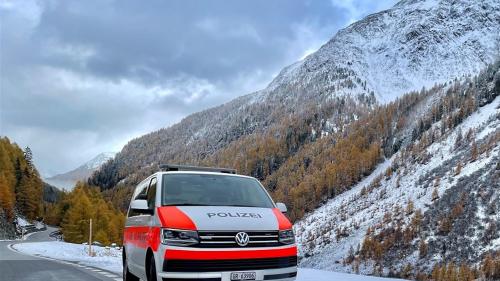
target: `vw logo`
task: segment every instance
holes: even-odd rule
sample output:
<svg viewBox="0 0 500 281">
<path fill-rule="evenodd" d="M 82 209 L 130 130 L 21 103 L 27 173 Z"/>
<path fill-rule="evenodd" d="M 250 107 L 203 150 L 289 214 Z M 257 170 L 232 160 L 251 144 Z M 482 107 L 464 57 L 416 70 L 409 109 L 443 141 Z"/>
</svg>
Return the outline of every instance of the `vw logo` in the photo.
<svg viewBox="0 0 500 281">
<path fill-rule="evenodd" d="M 249 242 L 249 238 L 250 239 L 248 234 L 244 232 L 240 232 L 236 234 L 235 239 L 236 243 L 240 246 L 242 247 L 246 246 Z"/>
</svg>

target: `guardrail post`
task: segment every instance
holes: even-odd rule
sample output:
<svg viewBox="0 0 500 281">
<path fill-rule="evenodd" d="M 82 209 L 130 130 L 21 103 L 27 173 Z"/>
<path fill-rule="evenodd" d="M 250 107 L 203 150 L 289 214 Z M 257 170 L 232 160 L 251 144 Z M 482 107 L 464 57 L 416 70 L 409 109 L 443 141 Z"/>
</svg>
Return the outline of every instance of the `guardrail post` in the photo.
<svg viewBox="0 0 500 281">
<path fill-rule="evenodd" d="M 89 226 L 89 243 L 88 241 L 89 247 L 89 256 L 92 256 L 92 252 L 91 248 L 92 242 L 92 219 L 90 219 Z"/>
</svg>

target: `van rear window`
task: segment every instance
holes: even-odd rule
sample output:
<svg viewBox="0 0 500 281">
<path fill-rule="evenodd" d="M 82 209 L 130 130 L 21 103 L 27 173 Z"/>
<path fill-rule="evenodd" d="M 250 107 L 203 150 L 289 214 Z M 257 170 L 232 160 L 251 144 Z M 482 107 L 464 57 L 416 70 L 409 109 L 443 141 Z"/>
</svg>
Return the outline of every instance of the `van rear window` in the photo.
<svg viewBox="0 0 500 281">
<path fill-rule="evenodd" d="M 201 174 L 164 174 L 162 182 L 162 205 L 167 206 L 225 206 L 254 207 L 273 208 L 274 206 L 271 199 L 265 191 L 260 183 L 255 179 L 225 175 Z"/>
</svg>

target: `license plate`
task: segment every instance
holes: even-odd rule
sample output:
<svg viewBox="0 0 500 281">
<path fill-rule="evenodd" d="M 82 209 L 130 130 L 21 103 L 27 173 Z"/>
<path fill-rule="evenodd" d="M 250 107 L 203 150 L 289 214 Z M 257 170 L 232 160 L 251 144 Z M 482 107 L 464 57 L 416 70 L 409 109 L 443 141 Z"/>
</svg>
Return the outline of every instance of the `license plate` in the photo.
<svg viewBox="0 0 500 281">
<path fill-rule="evenodd" d="M 233 272 L 232 274 L 231 272 L 230 278 L 232 281 L 243 280 L 255 280 L 256 278 L 256 273 L 254 272 Z"/>
</svg>

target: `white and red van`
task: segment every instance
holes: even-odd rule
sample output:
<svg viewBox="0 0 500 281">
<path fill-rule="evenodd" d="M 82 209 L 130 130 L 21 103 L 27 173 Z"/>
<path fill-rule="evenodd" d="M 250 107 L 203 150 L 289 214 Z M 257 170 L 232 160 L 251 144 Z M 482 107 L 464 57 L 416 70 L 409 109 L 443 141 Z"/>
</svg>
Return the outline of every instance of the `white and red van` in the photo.
<svg viewBox="0 0 500 281">
<path fill-rule="evenodd" d="M 171 165 L 161 165 L 161 171 L 148 177 L 137 186 L 134 192 L 127 216 L 124 234 L 123 261 L 123 277 L 125 281 L 136 280 L 189 281 L 187 280 L 222 281 L 251 280 L 295 280 L 297 273 L 297 249 L 291 224 L 284 214 L 286 210 L 285 205 L 280 203 L 275 204 L 265 189 L 257 179 L 236 174 L 235 170 Z"/>
</svg>

